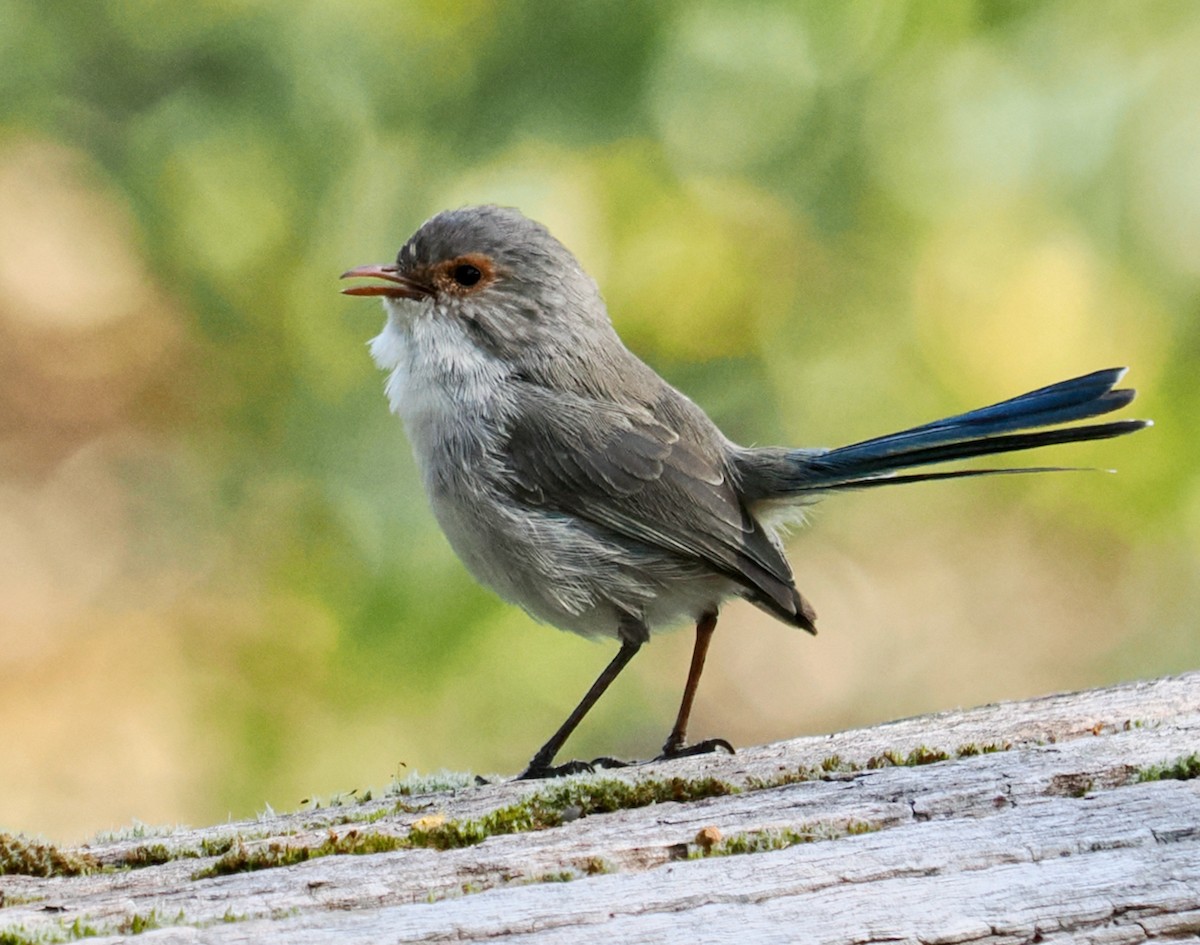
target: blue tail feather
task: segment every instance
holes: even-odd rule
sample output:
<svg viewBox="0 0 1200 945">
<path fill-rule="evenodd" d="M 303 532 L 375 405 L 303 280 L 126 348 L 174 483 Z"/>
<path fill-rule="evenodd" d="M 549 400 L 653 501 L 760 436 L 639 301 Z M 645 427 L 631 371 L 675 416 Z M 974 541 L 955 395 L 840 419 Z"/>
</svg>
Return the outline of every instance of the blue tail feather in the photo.
<svg viewBox="0 0 1200 945">
<path fill-rule="evenodd" d="M 1134 390 L 1114 389 L 1127 369 L 1112 368 L 1053 384 L 998 403 L 894 433 L 829 450 L 790 450 L 787 475 L 771 491 L 784 495 L 859 488 L 888 484 L 1024 471 L 1019 469 L 970 470 L 895 476 L 899 470 L 997 453 L 1017 451 L 1055 444 L 1119 436 L 1148 426 L 1150 421 L 1128 420 L 1072 426 L 1061 425 L 1106 414 L 1128 405 L 1136 395 Z M 1051 471 L 1063 467 L 1040 467 L 1028 471 Z M 1052 426 L 1057 429 L 1022 432 Z"/>
<path fill-rule="evenodd" d="M 829 451 L 825 457 L 853 463 L 855 459 L 890 455 L 917 447 L 979 438 L 1009 432 L 1072 422 L 1104 414 L 1124 407 L 1133 399 L 1135 391 L 1112 389 L 1126 372 L 1125 367 L 1099 371 L 1044 387 L 1004 401 L 891 434 L 878 437 Z"/>
</svg>

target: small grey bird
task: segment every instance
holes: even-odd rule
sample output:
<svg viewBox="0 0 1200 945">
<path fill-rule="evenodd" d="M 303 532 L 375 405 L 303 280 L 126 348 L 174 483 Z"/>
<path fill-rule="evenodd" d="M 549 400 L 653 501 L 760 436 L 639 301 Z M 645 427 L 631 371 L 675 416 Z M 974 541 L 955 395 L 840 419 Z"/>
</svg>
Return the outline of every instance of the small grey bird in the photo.
<svg viewBox="0 0 1200 945">
<path fill-rule="evenodd" d="M 385 390 L 392 409 L 404 422 L 431 506 L 451 545 L 475 578 L 541 621 L 590 637 L 615 636 L 621 648 L 568 718 L 535 755 L 521 777 L 537 778 L 591 769 L 587 763 L 552 764 L 564 741 L 652 633 L 686 620 L 696 622 L 695 646 L 677 720 L 662 749 L 662 758 L 733 748 L 721 738 L 686 744 L 687 723 L 720 605 L 729 597 L 740 596 L 787 623 L 815 634 L 815 611 L 797 589 L 777 532 L 782 518 L 824 493 L 901 483 L 1055 468 L 962 470 L 897 474 L 913 467 L 1053 444 L 1118 436 L 1150 425 L 1137 419 L 1061 427 L 1127 406 L 1135 391 L 1114 389 L 1125 369 L 1100 370 L 970 412 L 836 449 L 745 448 L 729 441 L 701 409 L 628 350 L 613 329 L 597 286 L 572 254 L 542 226 L 510 208 L 474 206 L 440 213 L 425 222 L 401 249 L 394 264 L 362 266 L 342 275 L 376 281 L 342 290 L 349 295 L 382 297 L 387 322 L 371 344 L 373 359 L 388 374 Z"/>
</svg>

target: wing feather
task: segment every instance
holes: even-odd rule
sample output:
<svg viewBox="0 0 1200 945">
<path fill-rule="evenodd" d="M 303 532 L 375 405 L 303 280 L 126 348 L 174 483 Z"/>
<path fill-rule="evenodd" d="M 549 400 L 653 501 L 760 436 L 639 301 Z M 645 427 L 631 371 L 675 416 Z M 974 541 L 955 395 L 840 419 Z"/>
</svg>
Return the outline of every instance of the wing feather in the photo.
<svg viewBox="0 0 1200 945">
<path fill-rule="evenodd" d="M 509 422 L 507 448 L 515 497 L 529 504 L 575 516 L 652 548 L 699 561 L 745 586 L 749 597 L 790 622 L 811 629 L 813 611 L 795 590 L 791 569 L 779 548 L 740 500 L 722 450 L 707 451 L 689 444 L 699 431 L 686 429 L 699 412 L 688 402 L 691 412 L 674 405 L 653 412 L 646 407 L 589 400 L 576 394 L 552 393 L 535 384 L 518 383 L 517 407 Z"/>
</svg>

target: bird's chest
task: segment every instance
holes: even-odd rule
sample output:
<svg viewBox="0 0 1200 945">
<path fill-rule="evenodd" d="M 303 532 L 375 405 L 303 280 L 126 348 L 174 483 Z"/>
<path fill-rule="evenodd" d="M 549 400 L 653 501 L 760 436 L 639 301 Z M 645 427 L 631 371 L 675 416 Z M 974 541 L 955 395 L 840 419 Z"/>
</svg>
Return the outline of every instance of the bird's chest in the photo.
<svg viewBox="0 0 1200 945">
<path fill-rule="evenodd" d="M 371 352 L 378 365 L 389 372 L 384 390 L 392 410 L 402 419 L 427 490 L 435 504 L 467 490 L 474 491 L 502 472 L 502 459 L 499 455 L 500 429 L 503 413 L 503 388 L 507 371 L 502 364 L 475 345 L 455 324 L 421 318 L 401 327 L 390 318 L 384 330 L 371 344 Z"/>
</svg>

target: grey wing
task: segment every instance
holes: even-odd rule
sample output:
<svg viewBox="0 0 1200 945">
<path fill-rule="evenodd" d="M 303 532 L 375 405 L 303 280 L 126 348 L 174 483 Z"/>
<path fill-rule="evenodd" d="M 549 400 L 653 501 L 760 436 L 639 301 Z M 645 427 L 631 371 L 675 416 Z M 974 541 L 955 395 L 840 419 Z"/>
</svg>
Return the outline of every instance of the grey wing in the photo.
<svg viewBox="0 0 1200 945">
<path fill-rule="evenodd" d="M 534 506 L 570 514 L 645 545 L 703 563 L 745 587 L 746 596 L 788 622 L 813 632 L 814 611 L 797 592 L 787 560 L 756 519 L 748 513 L 737 493 L 722 450 L 702 448 L 704 434 L 683 411 L 676 417 L 655 415 L 645 408 L 600 402 L 527 384 L 519 384 L 518 408 L 509 425 L 507 450 L 515 497 Z"/>
</svg>

